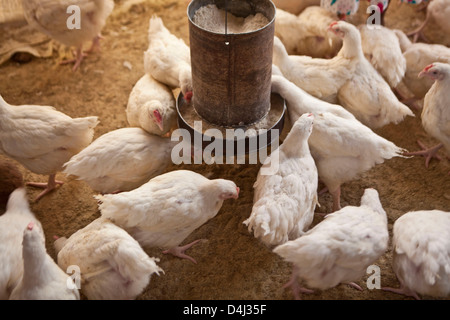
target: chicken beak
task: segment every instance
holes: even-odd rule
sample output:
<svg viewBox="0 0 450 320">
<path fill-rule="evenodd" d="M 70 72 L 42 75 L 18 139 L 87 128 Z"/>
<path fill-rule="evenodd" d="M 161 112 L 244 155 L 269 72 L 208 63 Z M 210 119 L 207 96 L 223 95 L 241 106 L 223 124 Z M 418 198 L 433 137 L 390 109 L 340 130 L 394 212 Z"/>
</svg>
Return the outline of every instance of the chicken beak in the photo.
<svg viewBox="0 0 450 320">
<path fill-rule="evenodd" d="M 161 122 L 157 121 L 156 123 L 158 127 L 161 131 L 164 131 L 163 125 L 161 120 Z"/>
<path fill-rule="evenodd" d="M 422 71 L 418 74 L 418 78 L 421 78 L 425 76 L 426 74 L 426 72 Z"/>
<path fill-rule="evenodd" d="M 239 195 L 240 189 L 239 187 L 236 187 L 236 191 L 237 191 L 236 195 L 232 198 L 237 199 L 238 199 Z"/>
</svg>

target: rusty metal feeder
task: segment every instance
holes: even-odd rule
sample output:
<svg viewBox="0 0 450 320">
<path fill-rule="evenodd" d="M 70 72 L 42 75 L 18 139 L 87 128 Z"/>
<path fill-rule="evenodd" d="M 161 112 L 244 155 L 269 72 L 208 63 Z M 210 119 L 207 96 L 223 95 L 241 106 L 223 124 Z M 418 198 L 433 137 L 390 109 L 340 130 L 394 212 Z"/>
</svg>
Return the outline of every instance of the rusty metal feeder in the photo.
<svg viewBox="0 0 450 320">
<path fill-rule="evenodd" d="M 286 109 L 284 100 L 278 95 L 271 92 L 272 58 L 276 7 L 270 0 L 192 0 L 188 7 L 187 12 L 189 20 L 190 46 L 193 88 L 194 96 L 190 104 L 185 101 L 181 93 L 177 98 L 178 121 L 179 127 L 187 129 L 191 134 L 195 134 L 194 121 L 202 121 L 202 136 L 208 128 L 214 128 L 222 131 L 225 138 L 225 129 L 255 129 L 257 141 L 256 149 L 267 147 L 279 135 L 273 135 L 271 130 L 278 129 L 280 134 L 283 128 Z M 245 17 L 259 13 L 263 14 L 269 21 L 267 25 L 257 30 L 246 33 L 228 33 L 226 19 L 224 33 L 216 33 L 204 29 L 194 23 L 194 15 L 198 9 L 210 3 L 238 17 Z M 251 148 L 246 136 L 245 147 L 245 153 L 256 151 Z M 226 145 L 233 142 L 224 138 L 222 143 L 224 150 Z M 203 148 L 210 143 L 211 137 L 206 138 L 203 143 Z M 235 146 L 240 142 L 234 138 Z M 239 148 L 234 148 L 235 154 Z"/>
</svg>

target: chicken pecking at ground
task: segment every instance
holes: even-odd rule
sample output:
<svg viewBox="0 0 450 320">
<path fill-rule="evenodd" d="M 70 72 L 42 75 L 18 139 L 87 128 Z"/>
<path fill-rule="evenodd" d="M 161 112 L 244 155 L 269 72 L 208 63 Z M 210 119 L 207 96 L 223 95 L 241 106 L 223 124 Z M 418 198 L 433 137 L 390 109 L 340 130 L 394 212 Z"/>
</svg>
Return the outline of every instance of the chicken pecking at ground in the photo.
<svg viewBox="0 0 450 320">
<path fill-rule="evenodd" d="M 149 44 L 148 48 L 144 53 L 144 66 L 145 72 L 149 74 L 158 81 L 167 85 L 173 89 L 180 88 L 185 99 L 189 102 L 192 97 L 193 92 L 190 56 L 190 49 L 181 38 L 177 37 L 168 30 L 160 17 L 154 16 L 150 18 L 148 34 Z"/>
<path fill-rule="evenodd" d="M 298 16 L 280 9 L 277 10 L 275 22 L 275 35 L 281 40 L 289 55 L 304 55 L 316 58 L 332 58 L 337 54 L 342 45 L 342 40 L 331 33 L 327 32 L 328 25 L 332 22 L 336 20 L 336 16 L 324 9 L 318 6 L 312 6 L 307 8 L 301 13 Z"/>
<path fill-rule="evenodd" d="M 438 210 L 423 210 L 419 211 L 413 211 L 406 213 L 396 220 L 393 227 L 393 269 L 400 283 L 400 288 L 396 288 L 382 287 L 383 290 L 414 297 L 416 299 L 420 299 L 418 294 L 436 297 L 447 297 L 450 293 L 450 212 Z"/>
<path fill-rule="evenodd" d="M 150 134 L 140 128 L 123 128 L 111 131 L 101 136 L 80 152 L 72 157 L 68 162 L 64 164 L 64 173 L 74 176 L 79 180 L 85 181 L 92 189 L 100 193 L 112 193 L 132 190 L 147 182 L 152 178 L 164 172 L 171 162 L 171 155 L 172 147 L 178 142 L 172 142 L 170 138 L 165 138 Z"/>
<path fill-rule="evenodd" d="M 23 233 L 22 251 L 23 263 L 23 275 L 20 281 L 10 295 L 10 300 L 80 300 L 80 295 L 73 279 L 59 267 L 46 251 L 44 235 L 40 225 L 35 225 L 35 222 L 30 222 L 25 229 Z"/>
<path fill-rule="evenodd" d="M 188 170 L 176 170 L 158 176 L 134 190 L 117 194 L 99 195 L 94 197 L 99 201 L 99 208 L 102 216 L 109 219 L 114 223 L 129 232 L 142 246 L 159 247 L 167 249 L 164 253 L 170 253 L 176 256 L 196 262 L 193 258 L 185 254 L 185 251 L 200 240 L 197 240 L 179 248 L 179 244 L 195 230 L 208 221 L 216 216 L 225 200 L 230 198 L 237 199 L 239 194 L 239 189 L 233 181 L 221 179 L 210 180 L 202 175 Z"/>
<path fill-rule="evenodd" d="M 313 131 L 308 141 L 311 152 L 317 166 L 319 178 L 326 186 L 333 197 L 333 211 L 340 210 L 341 185 L 345 182 L 352 180 L 362 173 L 369 170 L 376 165 L 394 157 L 401 157 L 404 150 L 398 147 L 393 143 L 375 133 L 356 119 L 353 115 L 340 106 L 327 103 L 310 95 L 282 76 L 272 75 L 272 91 L 281 95 L 286 101 L 290 121 L 295 122 L 303 113 L 313 113 L 315 117 Z"/>
<path fill-rule="evenodd" d="M 422 142 L 418 141 L 423 150 L 421 151 L 407 153 L 406 155 L 423 155 L 426 159 L 425 164 L 427 168 L 432 157 L 438 157 L 437 153 L 439 149 L 444 148 L 448 156 L 450 156 L 450 97 L 449 93 L 450 85 L 450 64 L 436 62 L 424 68 L 419 77 L 425 76 L 435 81 L 434 83 L 424 98 L 424 104 L 421 115 L 422 126 L 428 134 L 440 142 L 435 146 L 428 149 Z"/>
<path fill-rule="evenodd" d="M 314 116 L 310 114 L 304 114 L 295 122 L 287 136 L 279 147 L 273 151 L 258 173 L 254 188 L 253 208 L 249 218 L 243 222 L 249 230 L 254 232 L 254 236 L 259 239 L 268 246 L 281 244 L 299 237 L 308 229 L 313 220 L 315 207 L 318 203 L 317 192 L 318 176 L 316 166 L 309 150 L 308 139 L 312 131 Z M 263 172 L 273 168 L 275 161 L 278 168 L 275 172 Z"/>
<path fill-rule="evenodd" d="M 425 20 L 423 22 L 419 27 L 412 31 L 408 33 L 408 36 L 413 36 L 413 42 L 417 42 L 420 37 L 427 42 L 429 42 L 422 32 L 427 25 L 429 21 L 433 19 L 436 23 L 442 30 L 443 33 L 450 36 L 450 21 L 448 17 L 450 16 L 450 1 L 446 0 L 430 0 L 429 4 L 426 8 L 427 11 Z"/>
<path fill-rule="evenodd" d="M 105 24 L 106 20 L 113 10 L 114 4 L 114 0 L 22 0 L 25 18 L 31 26 L 59 42 L 70 47 L 76 47 L 76 58 L 68 61 L 63 61 L 63 63 L 74 63 L 73 70 L 75 71 L 80 65 L 83 59 L 86 54 L 83 50 L 83 44 L 88 41 L 92 41 L 92 47 L 86 52 L 91 52 L 99 46 L 99 41 L 101 38 L 101 31 Z M 74 16 L 72 20 L 71 12 Z"/>
<path fill-rule="evenodd" d="M 22 255 L 22 249 L 23 233 L 28 224 L 33 221 L 39 227 L 40 223 L 30 209 L 25 188 L 19 188 L 11 193 L 7 205 L 7 210 L 0 218 L 0 300 L 6 300 L 10 298 L 11 293 L 21 280 L 24 270 Z M 38 229 L 42 232 L 42 228 Z"/>
<path fill-rule="evenodd" d="M 63 237 L 57 239 L 54 243 L 58 264 L 64 271 L 71 266 L 78 266 L 80 273 L 80 284 L 81 292 L 90 300 L 124 300 L 135 299 L 148 285 L 152 275 L 164 271 L 156 264 L 159 260 L 148 256 L 136 240 L 131 237 L 127 232 L 117 226 L 107 219 L 100 217 L 95 220 L 85 227 L 72 234 L 68 239 Z"/>
<path fill-rule="evenodd" d="M 35 173 L 49 176 L 47 183 L 34 183 L 28 182 L 26 185 L 42 188 L 45 190 L 37 196 L 36 201 L 56 188 L 57 184 L 63 184 L 63 182 L 55 180 L 56 174 L 69 159 L 91 143 L 94 133 L 94 129 L 98 123 L 98 118 L 94 116 L 81 118 L 72 118 L 50 106 L 30 105 L 9 105 L 0 95 L 0 152 L 17 161 L 29 170 Z"/>
<path fill-rule="evenodd" d="M 298 279 L 305 281 L 308 287 L 324 290 L 334 287 L 342 283 L 350 284 L 362 291 L 362 289 L 353 282 L 361 279 L 366 273 L 367 267 L 374 263 L 387 250 L 389 238 L 386 213 L 381 204 L 378 193 L 375 189 L 366 189 L 362 197 L 360 206 L 347 206 L 336 212 L 328 215 L 318 224 L 299 238 L 276 247 L 273 251 L 294 266 L 291 280 L 285 285 L 291 287 L 296 298 L 300 298 L 299 291 L 308 292 L 308 290 L 299 286 Z"/>
<path fill-rule="evenodd" d="M 153 78 L 150 74 L 146 74 L 137 81 L 130 94 L 126 110 L 127 120 L 130 126 L 142 128 L 149 133 L 162 136 L 168 134 L 177 127 L 177 116 L 175 99 L 173 93 L 169 87 Z"/>
</svg>

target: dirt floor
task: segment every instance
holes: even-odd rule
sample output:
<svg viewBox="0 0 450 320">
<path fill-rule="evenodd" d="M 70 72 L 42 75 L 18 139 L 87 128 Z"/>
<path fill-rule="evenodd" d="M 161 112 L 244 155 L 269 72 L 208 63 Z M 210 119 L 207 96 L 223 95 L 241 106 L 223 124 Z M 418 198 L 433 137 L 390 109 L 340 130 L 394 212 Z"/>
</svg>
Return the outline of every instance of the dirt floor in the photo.
<svg viewBox="0 0 450 320">
<path fill-rule="evenodd" d="M 96 129 L 94 138 L 115 129 L 127 126 L 125 111 L 129 94 L 136 81 L 143 75 L 143 53 L 147 46 L 147 31 L 149 18 L 155 14 L 161 17 L 169 30 L 189 43 L 188 35 L 187 4 L 185 0 L 172 1 L 152 0 L 134 1 L 116 0 L 116 6 L 103 31 L 102 53 L 89 55 L 76 73 L 70 67 L 57 65 L 60 58 L 56 50 L 50 59 L 33 59 L 28 63 L 7 62 L 0 67 L 0 93 L 10 104 L 39 104 L 50 105 L 73 117 L 96 115 L 101 119 Z M 281 288 L 290 278 L 291 266 L 252 236 L 242 222 L 247 219 L 252 209 L 253 185 L 260 165 L 171 165 L 168 170 L 189 169 L 206 175 L 210 178 L 223 178 L 235 181 L 241 190 L 239 200 L 226 200 L 218 215 L 189 236 L 184 243 L 200 238 L 206 240 L 190 249 L 189 253 L 199 264 L 162 254 L 159 249 L 146 249 L 149 255 L 160 258 L 159 265 L 166 273 L 152 277 L 149 287 L 137 298 L 144 300 L 216 299 L 221 300 L 261 299 L 282 300 L 293 300 L 292 291 Z M 408 211 L 431 209 L 450 210 L 450 161 L 446 159 L 442 161 L 432 160 L 427 170 L 422 156 L 408 159 L 395 158 L 377 166 L 357 179 L 342 185 L 342 205 L 359 205 L 364 189 L 369 187 L 377 189 L 388 216 L 390 233 L 396 219 Z M 99 216 L 93 191 L 83 182 L 72 180 L 60 173 L 57 178 L 66 182 L 62 187 L 30 206 L 45 227 L 48 251 L 55 259 L 52 235 L 69 236 Z M 437 142 L 425 134 L 420 122 L 420 112 L 415 110 L 416 118 L 409 117 L 399 125 L 389 125 L 375 132 L 412 152 L 419 148 L 415 141 L 419 138 L 430 145 Z M 365 289 L 361 292 L 344 285 L 328 290 L 303 295 L 304 300 L 384 300 L 411 299 L 379 290 L 369 290 L 366 286 L 367 275 L 357 283 Z M 426 15 L 405 4 L 400 8 L 396 0 L 392 2 L 386 16 L 386 26 L 408 31 L 419 25 Z M 381 286 L 399 286 L 391 267 L 392 253 L 390 249 L 375 264 L 381 268 Z M 433 22 L 425 32 L 433 41 L 450 45 L 450 41 Z M 319 197 L 321 206 L 317 212 L 329 212 L 331 208 L 331 195 L 325 194 Z M 25 181 L 46 181 L 47 177 L 33 174 L 21 167 Z M 356 23 L 364 21 L 366 5 L 362 2 L 359 15 L 352 20 Z M 41 191 L 28 187 L 29 198 L 33 199 Z M 322 218 L 316 217 L 313 224 L 319 223 Z M 131 70 L 125 66 L 131 63 Z"/>
</svg>

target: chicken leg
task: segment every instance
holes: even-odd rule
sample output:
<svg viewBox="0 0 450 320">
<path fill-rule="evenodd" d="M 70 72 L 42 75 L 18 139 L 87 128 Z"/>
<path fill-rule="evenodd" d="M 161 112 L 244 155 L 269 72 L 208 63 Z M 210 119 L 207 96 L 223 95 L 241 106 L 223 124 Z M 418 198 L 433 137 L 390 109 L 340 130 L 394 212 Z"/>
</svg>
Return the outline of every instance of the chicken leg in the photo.
<svg viewBox="0 0 450 320">
<path fill-rule="evenodd" d="M 61 181 L 57 181 L 55 178 L 56 174 L 51 174 L 53 175 L 49 175 L 49 178 L 47 183 L 43 183 L 29 182 L 25 185 L 40 188 L 44 188 L 44 192 L 43 190 L 35 199 L 35 203 L 45 195 L 49 193 L 56 188 L 57 185 L 61 185 L 65 183 Z"/>
<path fill-rule="evenodd" d="M 407 34 L 409 36 L 413 36 L 413 42 L 416 43 L 420 36 L 425 42 L 429 42 L 429 41 L 424 35 L 422 31 L 428 22 L 430 18 L 430 15 L 427 13 L 426 17 L 423 23 L 416 29 Z"/>
<path fill-rule="evenodd" d="M 90 48 L 84 52 L 89 53 L 91 53 L 96 51 L 100 51 L 101 46 L 100 45 L 100 40 L 104 39 L 104 37 L 100 34 L 99 34 L 92 40 L 92 44 Z"/>
<path fill-rule="evenodd" d="M 354 282 L 347 282 L 349 283 L 345 283 L 349 286 L 357 290 L 362 291 L 364 290 L 360 287 L 362 286 L 360 286 Z"/>
<path fill-rule="evenodd" d="M 193 262 L 193 263 L 197 264 L 196 260 L 188 255 L 187 256 L 184 252 L 191 247 L 201 241 L 201 239 L 199 239 L 181 247 L 179 246 L 163 251 L 164 254 L 171 254 L 175 256 L 179 257 L 183 259 L 187 259 Z"/>
<path fill-rule="evenodd" d="M 332 212 L 334 212 L 340 210 L 341 208 L 340 201 L 341 189 L 339 186 L 334 192 L 330 192 L 328 187 L 324 187 L 323 189 L 318 192 L 318 195 L 322 195 L 327 192 L 327 191 L 331 193 L 333 199 L 333 203 Z M 317 213 L 319 215 L 324 216 L 327 214 Z"/>
<path fill-rule="evenodd" d="M 398 294 L 407 296 L 415 298 L 416 300 L 420 300 L 420 297 L 413 291 L 409 289 L 402 285 L 401 286 L 400 288 L 384 287 L 380 288 L 384 291 L 392 292 Z"/>
<path fill-rule="evenodd" d="M 418 111 L 422 109 L 418 104 L 417 102 L 419 99 L 415 97 L 406 97 L 406 95 L 396 88 L 393 89 L 393 90 L 399 98 L 400 101 L 406 105 L 407 105 L 413 108 Z"/>
<path fill-rule="evenodd" d="M 75 71 L 78 69 L 81 64 L 82 60 L 87 56 L 88 56 L 88 53 L 91 53 L 95 51 L 99 51 L 100 49 L 100 40 L 104 38 L 99 34 L 92 40 L 92 43 L 91 47 L 87 50 L 83 52 L 82 47 L 82 46 L 78 47 L 75 53 L 75 59 L 66 60 L 61 62 L 60 65 L 74 63 L 72 70 Z"/>
<path fill-rule="evenodd" d="M 340 202 L 341 190 L 340 185 L 335 191 L 331 192 L 331 194 L 333 198 L 333 212 L 340 210 L 341 208 Z"/>
<path fill-rule="evenodd" d="M 290 287 L 296 300 L 301 300 L 299 293 L 314 293 L 314 291 L 309 289 L 304 288 L 300 286 L 297 280 L 298 274 L 298 267 L 294 266 L 290 280 L 284 285 L 283 284 L 283 288 L 287 288 Z"/>
<path fill-rule="evenodd" d="M 442 158 L 438 155 L 437 154 L 438 150 L 443 147 L 443 144 L 441 143 L 433 147 L 429 148 L 420 141 L 418 140 L 417 142 L 422 149 L 421 151 L 412 152 L 406 153 L 403 155 L 410 156 L 417 155 L 421 155 L 425 157 L 426 159 L 425 164 L 426 168 L 428 168 L 430 160 L 434 157 L 438 159 L 438 160 L 442 160 Z"/>
<path fill-rule="evenodd" d="M 72 69 L 72 71 L 76 71 L 79 67 L 83 59 L 83 58 L 87 56 L 87 54 L 82 52 L 82 46 L 78 47 L 75 54 L 75 59 L 65 60 L 61 62 L 60 61 L 60 65 L 71 64 L 69 63 L 74 63 L 74 65 Z"/>
</svg>

